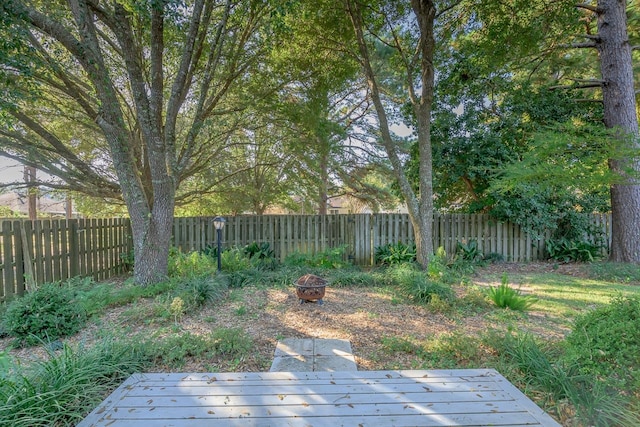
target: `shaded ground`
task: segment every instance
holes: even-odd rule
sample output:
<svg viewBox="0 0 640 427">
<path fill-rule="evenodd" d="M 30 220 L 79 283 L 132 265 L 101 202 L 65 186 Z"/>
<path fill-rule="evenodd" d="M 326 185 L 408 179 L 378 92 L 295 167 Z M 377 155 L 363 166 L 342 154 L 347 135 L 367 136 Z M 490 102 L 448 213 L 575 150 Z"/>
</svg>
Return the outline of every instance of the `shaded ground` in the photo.
<svg viewBox="0 0 640 427">
<path fill-rule="evenodd" d="M 408 369 L 422 368 L 425 362 L 410 351 L 388 351 L 389 340 L 400 338 L 413 342 L 427 342 L 445 334 L 453 334 L 475 337 L 492 328 L 506 328 L 503 311 L 490 308 L 478 309 L 471 300 L 467 309 L 434 311 L 426 307 L 408 303 L 387 289 L 347 288 L 327 288 L 323 306 L 313 303 L 300 304 L 293 286 L 282 289 L 268 289 L 248 288 L 233 290 L 224 302 L 184 316 L 175 326 L 173 319 L 153 317 L 155 300 L 149 299 L 127 306 L 111 309 L 97 321 L 77 335 L 65 340 L 70 343 L 89 345 L 101 337 L 113 335 L 144 336 L 163 336 L 188 332 L 205 335 L 218 328 L 239 328 L 251 337 L 254 345 L 251 353 L 240 359 L 232 360 L 205 360 L 189 357 L 179 371 L 187 372 L 206 371 L 264 371 L 269 369 L 277 341 L 284 338 L 336 338 L 350 340 L 359 370 L 373 370 L 403 368 Z M 472 279 L 474 285 L 483 286 L 494 284 L 502 273 L 534 273 L 552 272 L 580 276 L 584 274 L 581 266 L 555 266 L 551 264 L 499 264 L 480 269 Z M 561 338 L 566 332 L 566 319 L 560 321 L 533 310 L 526 314 L 510 313 L 510 319 L 517 322 L 518 328 L 551 339 Z M 12 353 L 22 360 L 45 355 L 41 348 L 11 349 Z M 460 298 L 473 292 L 473 286 L 457 286 L 456 292 Z M 0 339 L 0 351 L 9 347 L 10 339 Z M 175 370 L 168 367 L 158 366 L 159 371 Z"/>
</svg>

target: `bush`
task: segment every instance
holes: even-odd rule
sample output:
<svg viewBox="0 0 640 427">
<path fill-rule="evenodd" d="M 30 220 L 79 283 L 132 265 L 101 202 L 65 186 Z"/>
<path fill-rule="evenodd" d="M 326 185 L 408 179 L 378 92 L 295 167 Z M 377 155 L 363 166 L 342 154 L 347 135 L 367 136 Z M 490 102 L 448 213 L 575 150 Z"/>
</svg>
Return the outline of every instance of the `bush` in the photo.
<svg viewBox="0 0 640 427">
<path fill-rule="evenodd" d="M 631 410 L 628 405 L 628 400 L 624 393 L 615 393 L 603 379 L 587 374 L 582 374 L 574 361 L 568 361 L 549 351 L 541 348 L 531 335 L 524 334 L 516 336 L 507 335 L 502 342 L 503 350 L 517 365 L 528 383 L 541 388 L 550 394 L 553 400 L 558 401 L 567 400 L 572 403 L 575 409 L 575 418 L 582 425 L 607 427 L 612 426 L 626 426 L 630 427 L 639 425 L 640 417 Z"/>
<path fill-rule="evenodd" d="M 174 248 L 171 249 L 169 258 L 168 267 L 168 271 L 169 277 L 187 277 L 202 276 L 206 274 L 214 274 L 217 269 L 217 264 L 216 260 L 200 252 L 193 252 L 185 254 Z"/>
<path fill-rule="evenodd" d="M 268 242 L 264 242 L 260 244 L 254 241 L 250 244 L 245 246 L 244 249 L 245 254 L 251 259 L 264 259 L 275 258 L 275 254 L 274 250 L 270 248 L 270 244 Z"/>
<path fill-rule="evenodd" d="M 394 243 L 396 244 L 389 243 L 385 245 L 377 247 L 375 250 L 375 260 L 376 264 L 387 266 L 405 263 L 416 262 L 416 248 L 414 243 L 406 244 L 400 242 Z"/>
<path fill-rule="evenodd" d="M 75 291 L 70 288 L 56 284 L 45 284 L 36 290 L 12 301 L 8 306 L 3 321 L 3 327 L 9 335 L 16 338 L 18 344 L 34 345 L 42 341 L 52 341 L 62 337 L 74 334 L 83 327 L 87 319 L 87 314 L 82 305 L 76 301 Z"/>
<path fill-rule="evenodd" d="M 140 343 L 140 347 L 144 350 L 146 357 L 153 361 L 157 364 L 174 369 L 183 367 L 189 357 L 195 357 L 199 359 L 206 359 L 212 357 L 215 353 L 212 347 L 212 341 L 206 337 L 187 332 L 179 335 L 173 334 L 160 339 L 144 340 Z"/>
<path fill-rule="evenodd" d="M 523 296 L 519 290 L 511 288 L 508 284 L 507 274 L 503 274 L 500 286 L 496 287 L 491 286 L 488 291 L 488 296 L 495 304 L 497 306 L 501 308 L 509 308 L 518 311 L 525 311 L 531 307 L 536 301 L 536 299 L 529 296 Z"/>
<path fill-rule="evenodd" d="M 471 239 L 468 243 L 464 241 L 456 243 L 456 256 L 466 261 L 477 262 L 483 259 L 483 256 L 479 249 L 478 243 L 476 239 Z"/>
<path fill-rule="evenodd" d="M 249 269 L 251 267 L 251 263 L 249 257 L 245 253 L 243 249 L 236 248 L 232 248 L 223 252 L 221 256 L 221 266 L 222 270 L 228 273 L 232 273 L 241 271 Z"/>
<path fill-rule="evenodd" d="M 576 321 L 571 334 L 567 337 L 568 355 L 572 361 L 580 366 L 581 372 L 595 375 L 601 378 L 607 378 L 613 381 L 619 389 L 640 392 L 640 296 L 632 297 L 616 297 L 607 305 L 579 317 Z"/>
<path fill-rule="evenodd" d="M 550 259 L 561 262 L 592 262 L 600 257 L 601 255 L 602 246 L 591 242 L 578 240 L 571 240 L 564 238 L 558 239 L 548 239 L 545 244 L 545 249 Z"/>
</svg>

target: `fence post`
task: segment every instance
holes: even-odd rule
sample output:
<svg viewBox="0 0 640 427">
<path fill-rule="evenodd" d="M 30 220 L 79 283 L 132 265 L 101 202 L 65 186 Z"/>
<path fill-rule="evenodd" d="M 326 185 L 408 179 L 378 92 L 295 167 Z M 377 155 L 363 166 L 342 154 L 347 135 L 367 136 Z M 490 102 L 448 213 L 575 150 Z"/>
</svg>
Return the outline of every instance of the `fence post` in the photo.
<svg viewBox="0 0 640 427">
<path fill-rule="evenodd" d="M 79 231 L 78 226 L 78 220 L 72 219 L 68 220 L 69 226 L 67 229 L 68 233 L 69 251 L 69 275 L 71 278 L 79 275 L 80 263 L 78 236 Z"/>
</svg>

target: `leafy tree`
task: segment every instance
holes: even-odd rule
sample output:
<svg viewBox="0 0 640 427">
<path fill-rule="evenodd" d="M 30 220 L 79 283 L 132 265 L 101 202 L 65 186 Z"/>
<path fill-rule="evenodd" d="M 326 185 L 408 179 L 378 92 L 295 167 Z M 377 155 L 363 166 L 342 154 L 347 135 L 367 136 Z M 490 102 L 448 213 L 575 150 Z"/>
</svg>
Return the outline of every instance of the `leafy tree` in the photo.
<svg viewBox="0 0 640 427">
<path fill-rule="evenodd" d="M 1 38 L 16 40 L 2 46 L 3 91 L 11 95 L 4 99 L 0 145 L 4 154 L 59 177 L 62 181 L 45 183 L 52 187 L 65 187 L 98 196 L 124 199 L 131 219 L 136 262 L 134 276 L 138 284 L 147 285 L 166 275 L 170 235 L 176 198 L 190 195 L 178 193 L 180 182 L 211 168 L 236 124 L 229 114 L 240 109 L 251 100 L 243 90 L 249 79 L 260 74 L 254 67 L 273 39 L 261 25 L 272 10 L 265 2 L 189 0 L 107 1 L 71 0 L 67 3 L 12 0 L 0 5 L 0 13 L 9 25 L 3 27 Z"/>
<path fill-rule="evenodd" d="M 408 4 L 404 2 L 344 0 L 344 4 L 356 38 L 357 49 L 354 53 L 361 65 L 363 76 L 366 80 L 370 98 L 376 112 L 378 136 L 390 163 L 399 188 L 407 207 L 414 230 L 418 262 L 425 268 L 433 251 L 432 232 L 433 200 L 431 128 L 431 113 L 434 91 L 434 57 L 436 42 L 434 37 L 436 16 L 440 16 L 450 8 L 443 6 L 439 15 L 436 2 L 413 0 Z M 397 119 L 403 103 L 409 105 L 415 119 L 419 158 L 418 191 L 413 189 L 404 169 L 404 160 L 406 156 L 406 143 L 392 134 L 391 126 Z"/>
<path fill-rule="evenodd" d="M 588 38 L 592 43 L 587 43 L 597 49 L 600 57 L 600 68 L 602 79 L 602 95 L 604 110 L 604 122 L 606 127 L 614 130 L 614 139 L 623 144 L 627 149 L 640 149 L 638 121 L 631 50 L 627 29 L 626 2 L 617 0 L 599 0 L 596 6 L 580 5 L 597 15 L 598 34 Z M 623 159 L 610 158 L 609 165 L 611 170 L 623 178 L 622 182 L 612 184 L 611 189 L 612 221 L 612 240 L 610 257 L 612 261 L 640 263 L 640 230 L 637 226 L 640 222 L 640 164 L 640 157 L 636 156 Z"/>
</svg>

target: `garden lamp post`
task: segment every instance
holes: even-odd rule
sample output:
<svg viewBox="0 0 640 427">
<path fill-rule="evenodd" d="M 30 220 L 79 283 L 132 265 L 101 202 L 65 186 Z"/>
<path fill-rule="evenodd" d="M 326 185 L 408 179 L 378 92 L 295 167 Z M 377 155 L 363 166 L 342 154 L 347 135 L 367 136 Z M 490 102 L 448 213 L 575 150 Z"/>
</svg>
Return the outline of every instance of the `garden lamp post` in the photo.
<svg viewBox="0 0 640 427">
<path fill-rule="evenodd" d="M 214 228 L 216 229 L 217 237 L 217 271 L 220 272 L 221 270 L 221 234 L 225 224 L 226 220 L 222 217 L 215 217 L 213 220 Z"/>
</svg>

